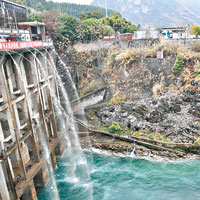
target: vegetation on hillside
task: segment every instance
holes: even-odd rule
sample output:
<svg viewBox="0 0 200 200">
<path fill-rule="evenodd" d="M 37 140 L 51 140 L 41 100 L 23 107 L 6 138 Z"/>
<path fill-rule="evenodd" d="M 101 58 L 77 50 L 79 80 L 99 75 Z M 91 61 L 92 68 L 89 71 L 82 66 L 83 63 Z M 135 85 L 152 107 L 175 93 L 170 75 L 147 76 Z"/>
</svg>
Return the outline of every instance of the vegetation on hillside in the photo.
<svg viewBox="0 0 200 200">
<path fill-rule="evenodd" d="M 66 52 L 61 52 L 62 57 L 67 56 L 70 66 L 78 71 L 78 82 L 80 94 L 84 95 L 90 92 L 105 86 L 111 88 L 113 92 L 108 101 L 108 105 L 113 105 L 116 103 L 129 101 L 138 94 L 138 96 L 144 91 L 151 91 L 157 99 L 165 88 L 165 85 L 169 83 L 167 79 L 175 79 L 180 76 L 185 81 L 189 83 L 193 79 L 200 79 L 200 43 L 198 47 L 195 41 L 191 49 L 184 45 L 167 42 L 165 43 L 156 45 L 151 48 L 128 48 L 130 49 L 122 48 L 120 49 L 115 46 L 111 46 L 110 48 L 103 48 L 96 51 L 71 51 L 66 55 Z M 157 58 L 157 51 L 161 50 L 163 50 L 165 61 L 161 67 L 160 71 L 152 73 L 146 66 L 144 63 L 148 58 L 152 58 L 147 62 L 154 62 L 154 58 Z M 165 76 L 162 74 L 164 73 L 162 69 L 165 69 Z M 76 48 L 79 49 L 81 45 Z M 101 66 L 103 67 L 96 67 Z"/>
<path fill-rule="evenodd" d="M 42 12 L 47 11 L 53 9 L 57 9 L 62 11 L 62 12 L 72 16 L 79 17 L 81 13 L 86 14 L 86 16 L 89 12 L 93 12 L 96 11 L 100 13 L 104 16 L 106 12 L 105 9 L 105 8 L 97 6 L 85 5 L 76 4 L 72 3 L 62 3 L 50 1 L 42 0 L 11 0 L 11 1 L 19 4 L 24 5 L 30 8 L 32 8 L 38 11 Z M 108 10 L 108 16 L 111 16 L 116 11 L 109 9 Z"/>
<path fill-rule="evenodd" d="M 96 11 L 94 12 L 90 12 L 86 15 L 87 14 L 82 14 L 79 18 L 68 15 L 58 10 L 53 9 L 53 10 L 46 11 L 42 13 L 32 13 L 28 15 L 28 21 L 43 21 L 45 22 L 48 34 L 55 40 L 62 41 L 61 45 L 65 44 L 74 43 L 78 41 L 81 42 L 86 42 L 99 39 L 101 35 L 107 35 L 112 34 L 118 31 L 122 33 L 129 32 L 134 32 L 138 27 L 132 24 L 124 18 L 121 18 L 121 16 L 117 11 L 113 16 L 109 17 L 105 17 L 100 13 Z"/>
<path fill-rule="evenodd" d="M 34 4 L 32 0 L 11 0 L 13 1 L 27 6 L 35 9 L 29 10 L 28 17 L 28 21 L 44 21 L 46 25 L 47 32 L 57 43 L 57 47 L 64 48 L 68 45 L 77 42 L 86 42 L 99 39 L 101 35 L 107 35 L 112 34 L 118 31 L 122 33 L 129 32 L 134 32 L 137 28 L 137 26 L 132 24 L 124 18 L 121 17 L 120 13 L 108 10 L 109 17 L 105 17 L 105 9 L 100 7 L 83 5 L 72 4 L 66 3 L 56 3 L 51 1 L 41 0 L 34 0 Z"/>
</svg>

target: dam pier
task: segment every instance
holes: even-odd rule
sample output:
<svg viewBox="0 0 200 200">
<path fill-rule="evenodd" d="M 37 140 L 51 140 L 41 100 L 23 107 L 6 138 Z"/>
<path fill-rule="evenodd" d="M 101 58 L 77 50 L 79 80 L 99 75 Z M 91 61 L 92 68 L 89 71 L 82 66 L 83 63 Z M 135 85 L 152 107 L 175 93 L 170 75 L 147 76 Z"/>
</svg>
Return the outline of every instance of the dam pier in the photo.
<svg viewBox="0 0 200 200">
<path fill-rule="evenodd" d="M 14 51 L 1 51 L 0 54 L 0 178 L 0 199 L 4 200 L 21 199 L 37 200 L 36 188 L 43 187 L 48 181 L 49 172 L 43 155 L 43 151 L 41 147 L 42 142 L 39 133 L 39 127 L 46 137 L 48 149 L 51 154 L 51 158 L 53 167 L 56 168 L 56 155 L 62 155 L 63 149 L 62 145 L 59 139 L 60 137 L 57 125 L 52 98 L 59 97 L 58 87 L 55 76 L 55 64 L 56 58 L 54 49 L 52 45 L 40 48 L 21 49 Z M 37 125 L 39 120 L 40 127 Z"/>
</svg>

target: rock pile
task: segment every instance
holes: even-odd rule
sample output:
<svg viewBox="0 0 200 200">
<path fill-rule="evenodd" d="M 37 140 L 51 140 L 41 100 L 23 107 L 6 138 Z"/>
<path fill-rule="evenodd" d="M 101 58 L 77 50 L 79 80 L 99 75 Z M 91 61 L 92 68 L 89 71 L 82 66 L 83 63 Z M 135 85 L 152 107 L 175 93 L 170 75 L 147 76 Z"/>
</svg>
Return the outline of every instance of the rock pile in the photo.
<svg viewBox="0 0 200 200">
<path fill-rule="evenodd" d="M 185 89 L 181 92 L 178 90 L 168 90 L 161 96 L 157 99 L 153 98 L 142 99 L 135 102 L 124 102 L 112 105 L 107 105 L 101 108 L 97 113 L 97 115 L 104 124 L 110 124 L 114 121 L 121 123 L 126 129 L 130 129 L 134 131 L 147 130 L 148 128 L 149 132 L 155 133 L 156 132 L 161 134 L 169 139 L 174 142 L 179 143 L 194 143 L 196 139 L 200 136 L 200 123 L 199 119 L 200 115 L 200 95 L 198 91 L 198 83 L 192 82 L 190 84 L 197 84 L 196 89 Z"/>
</svg>

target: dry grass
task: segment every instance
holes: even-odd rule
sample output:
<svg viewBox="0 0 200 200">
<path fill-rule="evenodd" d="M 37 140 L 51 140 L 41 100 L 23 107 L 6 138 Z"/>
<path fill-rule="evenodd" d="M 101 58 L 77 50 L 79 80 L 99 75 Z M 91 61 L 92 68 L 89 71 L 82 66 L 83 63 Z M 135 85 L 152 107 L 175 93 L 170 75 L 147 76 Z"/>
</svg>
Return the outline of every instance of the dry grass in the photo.
<svg viewBox="0 0 200 200">
<path fill-rule="evenodd" d="M 138 51 L 138 49 L 131 48 L 129 49 L 124 50 L 117 55 L 116 54 L 115 61 L 118 63 L 122 63 L 129 64 L 131 63 L 140 57 L 140 51 Z"/>
<path fill-rule="evenodd" d="M 126 96 L 124 95 L 120 96 L 115 96 L 109 101 L 109 105 L 114 105 L 112 104 L 117 103 L 124 102 L 126 100 Z"/>
<path fill-rule="evenodd" d="M 123 50 L 122 50 L 117 54 L 115 56 L 115 61 L 118 63 L 125 63 L 126 65 L 130 64 L 134 61 L 138 59 L 145 58 L 156 58 L 157 56 L 157 51 L 161 50 L 162 48 L 162 46 L 160 45 L 156 45 L 151 48 L 140 48 L 134 49 L 136 48 L 131 48 Z"/>
<path fill-rule="evenodd" d="M 200 137 L 195 137 L 195 142 L 199 144 L 200 144 Z"/>
<path fill-rule="evenodd" d="M 195 80 L 200 80 L 200 61 L 196 59 L 195 62 L 194 69 L 194 73 L 193 73 L 195 77 Z"/>
<path fill-rule="evenodd" d="M 169 57 L 168 56 L 172 57 L 175 56 L 173 57 L 177 56 L 177 49 L 178 49 L 180 45 L 178 45 L 174 43 L 168 41 L 164 41 L 162 44 L 163 49 L 162 47 L 163 51 L 164 50 L 165 57 Z"/>
<path fill-rule="evenodd" d="M 193 51 L 192 49 L 187 47 L 188 46 L 182 45 L 177 49 L 177 51 L 178 55 L 182 56 L 184 59 L 184 60 L 188 61 L 186 60 L 191 60 L 200 59 L 200 53 L 198 52 Z"/>
<path fill-rule="evenodd" d="M 198 41 L 196 41 L 192 43 L 192 51 L 196 52 L 200 52 L 200 42 Z"/>
<path fill-rule="evenodd" d="M 161 44 L 158 44 L 150 48 L 133 48 L 119 49 L 119 47 L 113 46 L 109 47 L 108 54 L 104 61 L 103 74 L 110 75 L 112 75 L 117 68 L 119 69 L 121 66 L 126 67 L 129 69 L 132 67 L 133 62 L 137 60 L 141 61 L 145 58 L 157 58 L 157 52 L 161 50 L 165 51 L 164 52 L 164 57 L 166 58 L 173 57 L 177 57 L 177 55 L 179 55 L 184 58 L 183 59 L 185 63 L 190 65 L 193 64 L 189 62 L 193 61 L 192 62 L 196 59 L 200 60 L 200 53 L 197 52 L 180 43 L 175 43 L 172 41 L 165 41 Z M 198 71 L 198 63 L 196 63 L 196 68 Z"/>
<path fill-rule="evenodd" d="M 112 71 L 113 66 L 114 68 L 115 62 L 115 58 L 120 52 L 120 50 L 115 46 L 111 46 L 108 51 L 107 57 L 106 57 L 104 61 L 104 65 L 102 71 L 102 73 L 108 75 L 108 76 L 111 75 Z"/>
<path fill-rule="evenodd" d="M 163 84 L 161 83 L 157 83 L 153 86 L 152 90 L 154 98 L 158 98 L 159 96 L 160 93 L 161 95 L 163 88 Z"/>
<path fill-rule="evenodd" d="M 100 85 L 94 80 L 93 80 L 87 84 L 81 91 L 81 96 L 83 96 L 97 89 L 98 89 L 98 85 Z"/>
<path fill-rule="evenodd" d="M 185 67 L 182 73 L 180 78 L 187 82 L 190 82 L 192 75 L 192 73 L 190 69 L 186 68 Z"/>
</svg>

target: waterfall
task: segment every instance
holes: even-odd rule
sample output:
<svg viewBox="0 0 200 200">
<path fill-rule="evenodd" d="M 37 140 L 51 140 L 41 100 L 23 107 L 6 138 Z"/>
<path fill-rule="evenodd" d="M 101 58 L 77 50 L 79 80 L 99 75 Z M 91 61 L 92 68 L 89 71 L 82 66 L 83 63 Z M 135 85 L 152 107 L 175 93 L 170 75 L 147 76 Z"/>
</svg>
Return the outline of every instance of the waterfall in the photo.
<svg viewBox="0 0 200 200">
<path fill-rule="evenodd" d="M 127 146 L 126 151 L 126 156 L 129 156 L 129 148 Z"/>
<path fill-rule="evenodd" d="M 74 91 L 75 97 L 77 101 L 77 105 L 78 109 L 77 113 L 80 118 L 81 122 L 82 123 L 86 126 L 85 127 L 88 127 L 88 125 L 85 114 L 84 107 L 81 107 L 80 104 L 80 98 L 76 87 L 74 81 L 73 81 L 69 70 L 65 63 L 63 61 L 57 53 L 55 52 L 58 58 L 58 63 L 59 67 L 63 67 L 67 73 L 66 75 L 67 75 Z M 87 128 L 86 129 L 87 145 L 89 150 L 92 151 L 92 147 L 88 132 Z M 94 155 L 90 154 L 89 155 L 91 162 L 92 164 L 93 162 L 93 156 Z M 91 171 L 93 171 L 93 165 L 91 165 Z M 60 81 L 62 82 L 62 78 Z"/>
<path fill-rule="evenodd" d="M 50 156 L 50 152 L 47 143 L 47 139 L 44 133 L 44 131 L 42 131 L 42 128 L 40 123 L 40 119 L 38 118 L 36 119 L 36 123 L 38 126 L 38 134 L 41 142 L 42 152 L 43 152 L 42 154 L 46 161 L 49 173 L 50 178 L 49 183 L 50 183 L 49 186 L 48 191 L 50 191 L 52 195 L 51 198 L 51 200 L 59 200 L 59 195 L 57 185 L 55 180 L 54 171 L 51 158 Z"/>
<path fill-rule="evenodd" d="M 130 155 L 131 157 L 135 157 L 136 144 L 137 143 L 133 142 L 133 149 Z"/>
<path fill-rule="evenodd" d="M 66 150 L 65 157 L 69 164 L 66 167 L 66 175 L 67 176 L 63 177 L 63 181 L 67 181 L 71 182 L 73 179 L 75 184 L 76 184 L 80 187 L 81 186 L 85 187 L 85 185 L 89 185 L 90 186 L 89 191 L 89 195 L 88 199 L 91 200 L 93 199 L 93 192 L 92 185 L 90 181 L 90 175 L 88 166 L 87 161 L 83 152 L 81 146 L 78 135 L 78 130 L 75 122 L 73 113 L 67 92 L 66 91 L 63 83 L 61 78 L 56 69 L 53 59 L 49 53 L 47 52 L 49 54 L 51 61 L 52 62 L 48 64 L 54 65 L 52 67 L 54 70 L 54 76 L 56 77 L 59 90 L 60 93 L 63 99 L 61 103 L 58 103 L 58 100 L 55 98 L 53 98 L 56 113 L 60 113 L 62 118 L 62 116 L 67 119 L 67 127 L 62 123 L 61 124 L 60 129 L 63 136 L 66 137 L 66 133 L 67 134 L 70 141 L 70 145 L 68 145 Z M 75 92 L 76 95 L 78 95 L 74 82 L 72 80 L 70 73 L 67 75 L 70 77 L 71 85 L 73 85 Z M 78 168 L 81 173 L 76 174 L 76 172 Z M 69 171 L 73 172 L 70 175 Z M 63 126 L 67 128 L 64 129 L 63 130 Z"/>
</svg>

